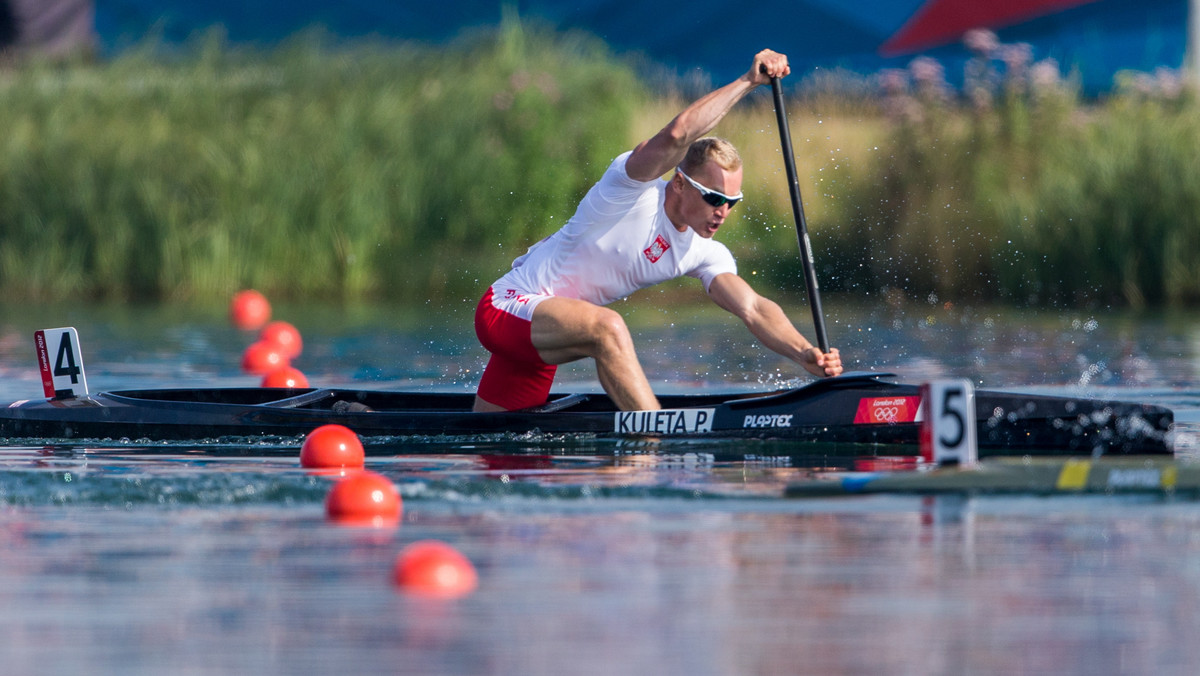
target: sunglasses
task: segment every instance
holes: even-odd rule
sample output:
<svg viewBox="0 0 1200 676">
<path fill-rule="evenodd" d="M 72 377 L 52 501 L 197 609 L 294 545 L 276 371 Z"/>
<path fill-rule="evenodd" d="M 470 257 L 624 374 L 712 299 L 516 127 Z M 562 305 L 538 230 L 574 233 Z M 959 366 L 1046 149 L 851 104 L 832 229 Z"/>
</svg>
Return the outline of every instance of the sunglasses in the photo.
<svg viewBox="0 0 1200 676">
<path fill-rule="evenodd" d="M 677 167 L 676 171 L 700 192 L 702 199 L 708 204 L 713 207 L 719 207 L 726 204 L 731 208 L 744 198 L 743 194 L 740 192 L 736 195 L 732 196 L 724 194 L 706 187 L 697 182 Z"/>
</svg>

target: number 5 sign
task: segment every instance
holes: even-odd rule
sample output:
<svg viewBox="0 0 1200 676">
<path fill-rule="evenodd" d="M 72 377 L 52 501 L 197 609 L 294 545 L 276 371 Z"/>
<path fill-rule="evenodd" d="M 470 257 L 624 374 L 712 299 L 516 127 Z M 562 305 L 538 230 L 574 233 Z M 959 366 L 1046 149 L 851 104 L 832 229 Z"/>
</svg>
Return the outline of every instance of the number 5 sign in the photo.
<svg viewBox="0 0 1200 676">
<path fill-rule="evenodd" d="M 921 454 L 925 461 L 939 466 L 954 464 L 962 466 L 974 465 L 977 461 L 977 445 L 974 389 L 969 380 L 954 380 L 936 381 L 922 385 L 921 394 L 925 414 L 920 433 Z"/>
<path fill-rule="evenodd" d="M 35 332 L 35 343 L 45 396 L 49 398 L 62 398 L 87 395 L 86 381 L 77 333 L 74 328 L 41 329 Z"/>
</svg>

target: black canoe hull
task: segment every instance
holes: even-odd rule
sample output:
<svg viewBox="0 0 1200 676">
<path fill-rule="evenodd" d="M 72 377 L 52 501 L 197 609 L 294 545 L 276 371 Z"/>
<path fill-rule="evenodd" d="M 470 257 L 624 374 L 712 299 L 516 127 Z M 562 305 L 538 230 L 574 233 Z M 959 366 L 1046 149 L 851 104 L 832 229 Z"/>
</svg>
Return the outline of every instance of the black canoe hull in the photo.
<svg viewBox="0 0 1200 676">
<path fill-rule="evenodd" d="M 668 395 L 660 397 L 664 412 L 619 412 L 604 394 L 556 395 L 541 409 L 500 413 L 471 413 L 471 394 L 331 389 L 234 388 L 114 391 L 73 398 L 17 402 L 0 409 L 0 438 L 196 440 L 226 437 L 300 436 L 325 423 L 343 424 L 364 437 L 487 435 L 502 433 L 585 434 L 600 437 L 716 438 L 752 438 L 859 444 L 918 445 L 920 423 L 915 421 L 921 388 L 887 381 L 888 374 L 859 374 L 821 380 L 799 388 L 763 393 Z M 1170 453 L 1171 410 L 1152 405 L 979 390 L 976 394 L 977 437 L 981 455 L 1014 454 Z"/>
</svg>

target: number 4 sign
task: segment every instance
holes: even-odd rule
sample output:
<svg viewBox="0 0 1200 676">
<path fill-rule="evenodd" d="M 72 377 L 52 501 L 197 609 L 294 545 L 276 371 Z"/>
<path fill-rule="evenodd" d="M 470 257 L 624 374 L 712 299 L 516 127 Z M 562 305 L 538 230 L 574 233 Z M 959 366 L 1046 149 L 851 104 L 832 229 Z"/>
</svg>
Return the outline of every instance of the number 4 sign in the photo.
<svg viewBox="0 0 1200 676">
<path fill-rule="evenodd" d="M 921 454 L 925 461 L 938 466 L 956 464 L 960 466 L 975 465 L 978 456 L 976 430 L 975 401 L 973 387 L 970 381 L 961 379 L 929 382 L 921 386 L 922 401 L 926 413 L 920 433 Z"/>
<path fill-rule="evenodd" d="M 88 393 L 77 333 L 73 327 L 39 330 L 35 332 L 35 343 L 45 396 L 49 398 L 61 398 L 82 396 Z"/>
</svg>

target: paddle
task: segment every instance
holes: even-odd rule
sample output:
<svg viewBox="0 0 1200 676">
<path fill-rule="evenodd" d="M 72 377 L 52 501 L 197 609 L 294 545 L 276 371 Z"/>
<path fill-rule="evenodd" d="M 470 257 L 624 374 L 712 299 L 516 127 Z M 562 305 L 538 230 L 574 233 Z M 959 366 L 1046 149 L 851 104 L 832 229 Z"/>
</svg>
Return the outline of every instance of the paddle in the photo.
<svg viewBox="0 0 1200 676">
<path fill-rule="evenodd" d="M 771 82 L 777 119 L 790 193 L 808 295 L 813 317 L 817 343 L 822 352 L 828 352 L 829 348 L 812 251 L 803 209 L 782 91 L 779 78 L 772 77 Z"/>
</svg>

